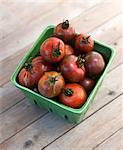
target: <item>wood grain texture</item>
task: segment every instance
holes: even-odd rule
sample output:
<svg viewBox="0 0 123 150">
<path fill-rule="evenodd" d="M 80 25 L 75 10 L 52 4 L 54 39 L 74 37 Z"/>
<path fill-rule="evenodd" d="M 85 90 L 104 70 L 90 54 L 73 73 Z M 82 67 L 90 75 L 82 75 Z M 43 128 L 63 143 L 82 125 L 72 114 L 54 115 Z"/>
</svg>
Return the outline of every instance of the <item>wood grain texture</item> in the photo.
<svg viewBox="0 0 123 150">
<path fill-rule="evenodd" d="M 17 88 L 12 85 L 12 83 L 8 82 L 7 84 L 3 85 L 0 89 L 0 114 L 12 106 L 14 105 L 12 104 L 15 104 L 21 100 L 25 97 L 23 93 L 18 90 Z"/>
<path fill-rule="evenodd" d="M 70 150 L 86 150 L 84 149 L 90 150 L 96 145 L 102 141 L 108 136 L 110 136 L 113 132 L 122 127 L 123 120 L 121 120 L 121 113 L 123 113 L 123 110 L 121 109 L 121 105 L 123 97 L 123 96 L 121 96 L 115 101 L 114 101 L 108 105 L 103 108 L 95 114 L 90 118 L 85 121 L 87 122 L 84 122 L 71 130 L 62 137 L 57 140 L 46 148 L 44 149 L 49 150 L 62 150 L 60 149 L 68 150 L 68 146 Z M 65 144 L 62 144 L 63 143 Z"/>
<path fill-rule="evenodd" d="M 4 141 L 7 137 L 8 135 L 11 136 L 19 131 L 31 123 L 38 118 L 39 118 L 44 115 L 47 111 L 43 109 L 41 109 L 35 105 L 30 103 L 30 102 L 26 100 L 28 99 L 24 99 L 24 100 L 12 107 L 11 109 L 0 115 L 0 132 L 1 134 L 0 139 L 0 143 Z"/>
<path fill-rule="evenodd" d="M 7 37 L 11 35 L 15 32 L 16 32 L 24 27 L 24 26 L 29 24 L 34 20 L 40 17 L 48 12 L 53 10 L 56 7 L 62 3 L 62 0 L 57 0 L 57 2 L 51 2 L 50 0 L 46 1 L 50 4 L 48 6 L 47 3 L 45 3 L 40 1 L 39 3 L 34 2 L 34 1 L 29 3 L 20 1 L 20 2 L 16 0 L 17 1 L 9 2 L 5 1 L 4 3 L 2 0 L 1 7 L 2 9 L 0 15 L 0 27 L 1 25 L 0 32 L 0 39 L 1 41 Z M 16 12 L 16 16 L 15 18 L 15 14 Z"/>
<path fill-rule="evenodd" d="M 36 39 L 39 34 L 39 32 L 43 30 L 43 28 L 50 24 L 56 24 L 62 20 L 67 18 L 70 20 L 76 17 L 82 13 L 85 9 L 87 9 L 92 6 L 101 1 L 102 0 L 98 0 L 96 3 L 94 0 L 94 3 L 89 3 L 89 1 L 86 3 L 81 3 L 85 0 L 82 0 L 82 2 L 76 4 L 76 5 L 73 3 L 67 3 L 65 2 L 58 5 L 60 6 L 56 7 L 55 7 L 51 10 L 47 11 L 47 13 L 43 13 L 43 16 L 39 11 L 38 17 L 34 19 L 30 22 L 26 23 L 27 25 L 21 28 L 20 28 L 13 33 L 8 36 L 7 37 L 0 40 L 0 49 L 4 47 L 4 51 L 2 51 L 0 57 L 0 61 L 11 55 L 16 52 L 18 52 L 18 50 L 26 46 L 30 43 L 31 43 Z M 11 50 L 11 54 L 10 52 Z M 63 10 L 65 11 L 62 11 Z"/>
<path fill-rule="evenodd" d="M 89 32 L 95 28 L 106 22 L 110 19 L 114 17 L 120 13 L 121 11 L 122 13 L 122 7 L 120 3 L 118 3 L 112 2 L 112 3 L 107 1 L 103 1 L 103 2 L 90 9 L 91 10 L 87 11 L 80 16 L 76 17 L 74 21 L 72 22 L 77 32 L 85 32 L 83 33 Z M 80 26 L 77 25 L 81 24 Z M 96 25 L 95 26 L 95 27 L 92 26 Z M 88 29 L 89 27 L 89 31 Z M 76 23 L 77 21 L 77 24 Z"/>
<path fill-rule="evenodd" d="M 115 48 L 116 48 L 117 53 L 116 54 L 115 60 L 114 60 L 113 64 L 110 69 L 112 69 L 114 68 L 122 62 L 123 62 L 122 55 L 123 52 L 122 51 L 123 47 L 122 42 L 123 39 L 121 38 L 123 37 L 119 38 L 120 34 L 120 21 L 121 15 L 119 15 L 114 19 L 112 19 L 106 23 L 90 33 L 95 38 L 105 42 Z M 18 102 L 23 98 L 23 94 L 17 89 L 9 82 L 7 84 L 3 85 L 0 89 L 1 96 L 0 101 L 0 112 L 4 111 L 13 105 L 17 102 Z M 8 82 L 6 81 L 9 80 L 11 74 L 15 68 L 15 67 L 20 60 L 26 48 L 24 49 L 19 51 L 20 53 L 14 55 L 8 59 L 4 59 L 6 60 L 2 61 L 2 65 L 0 62 L 0 66 L 5 66 L 6 67 L 1 68 L 0 77 L 0 81 L 4 82 Z M 6 95 L 6 91 L 8 89 L 12 89 L 7 93 Z M 112 38 L 110 38 L 111 35 L 116 35 Z M 9 63 L 7 66 L 6 63 L 9 62 Z M 10 96 L 11 98 L 11 99 L 9 98 Z M 12 64 L 14 65 L 11 65 Z"/>
<path fill-rule="evenodd" d="M 123 140 L 122 142 L 123 138 L 123 128 L 119 130 L 109 138 L 99 145 L 96 147 L 92 149 L 95 150 L 110 150 L 108 149 L 115 150 L 122 150 L 123 146 Z"/>
<path fill-rule="evenodd" d="M 31 147 L 31 148 L 35 148 L 36 146 L 37 149 L 42 148 L 60 136 L 69 130 L 74 126 L 70 124 L 55 115 L 55 114 L 49 113 L 47 114 L 23 130 L 2 144 L 4 148 L 9 149 L 9 147 L 12 149 L 16 149 L 18 145 L 18 149 L 23 149 L 24 144 L 29 140 L 30 140 L 34 143 L 33 144 Z M 110 102 L 118 96 L 123 92 L 121 88 L 121 80 L 122 78 L 121 69 L 123 66 L 123 65 L 121 65 L 109 73 L 108 73 L 102 86 L 98 92 L 92 105 L 91 105 L 89 110 L 85 116 L 85 119 L 89 117 L 93 114 L 98 110 Z M 16 122 L 15 125 L 12 122 L 9 124 L 10 128 L 11 126 L 9 135 L 8 134 L 6 131 L 6 127 L 4 126 L 2 126 L 1 130 L 4 131 L 4 136 L 1 137 L 1 141 L 3 141 L 8 138 L 11 135 L 15 134 L 17 132 L 13 132 L 16 125 Z M 17 118 L 13 118 L 15 122 L 18 120 L 18 116 Z M 116 77 L 116 76 L 120 76 L 119 77 L 115 83 Z M 28 108 L 27 110 L 25 115 L 28 116 Z M 35 136 L 37 137 L 35 142 Z M 26 118 L 27 120 L 29 119 L 27 118 Z M 87 120 L 83 121 L 86 122 L 86 121 Z M 12 111 L 11 109 L 10 112 Z M 21 124 L 20 125 L 22 128 Z M 14 141 L 14 145 L 13 143 Z"/>
</svg>

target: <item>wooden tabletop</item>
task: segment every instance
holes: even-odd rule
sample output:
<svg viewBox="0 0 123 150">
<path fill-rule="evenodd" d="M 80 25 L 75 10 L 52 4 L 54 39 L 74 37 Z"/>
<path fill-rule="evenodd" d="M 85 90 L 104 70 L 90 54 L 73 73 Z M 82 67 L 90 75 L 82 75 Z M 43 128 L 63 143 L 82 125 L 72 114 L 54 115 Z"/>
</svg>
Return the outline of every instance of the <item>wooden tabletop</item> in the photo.
<svg viewBox="0 0 123 150">
<path fill-rule="evenodd" d="M 123 150 L 123 99 L 123 34 L 123 16 L 122 12 L 123 0 L 76 0 L 76 2 L 73 0 L 36 0 L 27 0 L 23 1 L 19 0 L 0 0 L 0 144 L 0 150 L 39 150 L 43 149 L 48 150 Z M 43 29 L 48 25 L 52 24 L 56 24 L 62 21 L 64 19 L 69 19 L 72 24 L 75 28 L 77 32 L 82 32 L 91 34 L 94 38 L 110 45 L 116 48 L 116 57 L 108 72 L 104 81 L 88 111 L 85 116 L 83 121 L 77 125 L 70 124 L 67 121 L 60 118 L 55 114 L 51 113 L 44 109 L 39 108 L 29 102 L 19 90 L 11 84 L 10 77 L 19 62 L 40 34 Z"/>
</svg>

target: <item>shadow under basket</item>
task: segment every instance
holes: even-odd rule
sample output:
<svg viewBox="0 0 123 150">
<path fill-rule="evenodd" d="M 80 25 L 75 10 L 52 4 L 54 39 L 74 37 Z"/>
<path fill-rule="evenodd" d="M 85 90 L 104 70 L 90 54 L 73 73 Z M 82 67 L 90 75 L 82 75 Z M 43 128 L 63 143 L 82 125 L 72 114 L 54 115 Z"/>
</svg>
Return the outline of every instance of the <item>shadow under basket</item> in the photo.
<svg viewBox="0 0 123 150">
<path fill-rule="evenodd" d="M 96 84 L 91 92 L 88 97 L 85 103 L 82 107 L 78 109 L 74 109 L 57 102 L 57 100 L 47 99 L 49 98 L 44 97 L 37 93 L 32 90 L 20 85 L 17 80 L 18 75 L 25 62 L 31 57 L 35 57 L 39 52 L 40 46 L 43 42 L 45 40 L 53 35 L 54 27 L 56 26 L 50 25 L 43 31 L 34 44 L 27 52 L 17 67 L 11 78 L 12 83 L 23 92 L 28 99 L 29 100 L 33 103 L 48 110 L 48 111 L 53 112 L 72 123 L 78 123 L 81 121 L 89 107 L 91 102 L 92 102 L 98 90 L 101 85 L 104 78 L 112 62 L 115 55 L 115 50 L 111 47 L 96 40 L 94 40 L 94 50 L 100 53 L 104 56 L 106 62 L 106 66 L 103 72 L 96 82 Z"/>
</svg>

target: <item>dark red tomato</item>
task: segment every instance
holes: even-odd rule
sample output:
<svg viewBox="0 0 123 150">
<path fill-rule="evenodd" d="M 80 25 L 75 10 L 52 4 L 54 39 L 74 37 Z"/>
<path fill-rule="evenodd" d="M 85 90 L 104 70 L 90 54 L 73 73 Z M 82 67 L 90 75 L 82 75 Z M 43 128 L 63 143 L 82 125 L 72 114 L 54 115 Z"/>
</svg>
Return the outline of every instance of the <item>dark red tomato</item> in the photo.
<svg viewBox="0 0 123 150">
<path fill-rule="evenodd" d="M 92 79 L 88 77 L 85 77 L 84 79 L 80 81 L 80 85 L 82 85 L 86 91 L 86 92 L 90 92 L 92 89 L 95 83 L 96 82 Z"/>
<path fill-rule="evenodd" d="M 20 72 L 18 76 L 18 80 L 20 84 L 26 87 L 31 88 L 35 83 L 34 79 L 33 79 L 31 71 L 25 68 L 23 68 Z"/>
<path fill-rule="evenodd" d="M 70 45 L 65 44 L 65 57 L 66 55 L 70 55 L 74 54 L 74 50 L 73 49 Z"/>
<path fill-rule="evenodd" d="M 19 81 L 20 84 L 27 87 L 31 88 L 31 87 L 35 85 L 33 84 L 37 84 L 40 78 L 43 74 L 44 72 L 52 70 L 54 68 L 51 66 L 52 65 L 48 63 L 43 60 L 42 56 L 37 56 L 39 57 L 34 58 L 31 63 L 26 63 L 24 67 L 20 72 L 18 77 Z"/>
<path fill-rule="evenodd" d="M 57 25 L 54 30 L 54 36 L 55 36 L 61 39 L 66 43 L 69 43 L 74 37 L 75 36 L 75 32 L 74 28 L 70 25 L 68 20 L 65 21 Z"/>
<path fill-rule="evenodd" d="M 73 108 L 79 108 L 85 103 L 87 96 L 87 95 L 83 87 L 78 84 L 74 83 L 68 83 L 70 84 L 66 84 L 63 90 L 62 91 L 62 92 L 59 96 L 59 101 L 65 105 L 66 105 Z"/>
<path fill-rule="evenodd" d="M 40 53 L 44 59 L 48 62 L 52 63 L 56 63 L 60 61 L 65 55 L 64 44 L 62 40 L 55 37 L 51 37 L 51 38 L 46 39 L 43 43 L 40 48 Z"/>
<path fill-rule="evenodd" d="M 105 66 L 105 62 L 101 54 L 97 52 L 93 52 L 95 51 L 88 53 L 85 57 L 85 68 L 87 72 L 88 75 L 92 77 L 97 77 L 103 70 Z"/>
<path fill-rule="evenodd" d="M 87 53 L 93 50 L 94 48 L 94 43 L 93 39 L 89 36 L 85 34 L 80 34 L 76 37 L 75 42 L 75 50 L 78 51 L 79 54 Z"/>
<path fill-rule="evenodd" d="M 65 56 L 65 58 L 61 61 L 60 65 L 60 69 L 63 75 L 63 76 L 67 81 L 72 82 L 79 82 L 79 81 L 84 79 L 85 73 L 85 69 L 83 63 L 83 59 L 81 59 L 81 58 L 74 55 L 67 55 L 69 56 Z"/>
<path fill-rule="evenodd" d="M 65 83 L 64 79 L 60 73 L 53 71 L 49 71 L 51 72 L 46 72 L 40 79 L 38 83 L 38 89 L 41 95 L 46 96 L 44 97 L 52 98 L 58 96 L 64 87 Z"/>
</svg>

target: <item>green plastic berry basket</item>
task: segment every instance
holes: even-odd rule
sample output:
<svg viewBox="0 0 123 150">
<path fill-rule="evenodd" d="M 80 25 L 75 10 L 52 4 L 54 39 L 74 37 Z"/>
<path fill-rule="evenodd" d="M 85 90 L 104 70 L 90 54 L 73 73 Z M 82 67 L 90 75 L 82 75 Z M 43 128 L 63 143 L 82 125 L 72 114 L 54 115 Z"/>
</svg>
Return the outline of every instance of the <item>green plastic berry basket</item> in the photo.
<svg viewBox="0 0 123 150">
<path fill-rule="evenodd" d="M 97 51 L 102 54 L 105 58 L 106 62 L 106 66 L 103 72 L 96 83 L 96 84 L 91 92 L 88 97 L 85 103 L 82 107 L 78 109 L 74 109 L 64 105 L 60 103 L 56 100 L 49 99 L 45 97 L 44 97 L 30 89 L 27 88 L 19 84 L 17 80 L 18 75 L 25 62 L 31 57 L 35 57 L 39 52 L 40 46 L 43 42 L 46 39 L 52 36 L 53 35 L 54 27 L 56 26 L 50 25 L 43 31 L 32 47 L 32 48 L 29 49 L 19 64 L 13 74 L 11 78 L 12 83 L 23 92 L 28 99 L 29 100 L 40 107 L 46 108 L 49 111 L 51 111 L 57 114 L 63 118 L 67 120 L 72 123 L 79 123 L 83 118 L 90 105 L 94 98 L 98 90 L 101 85 L 104 78 L 112 62 L 115 55 L 115 50 L 111 47 L 98 41 L 94 40 L 94 50 Z"/>
</svg>

